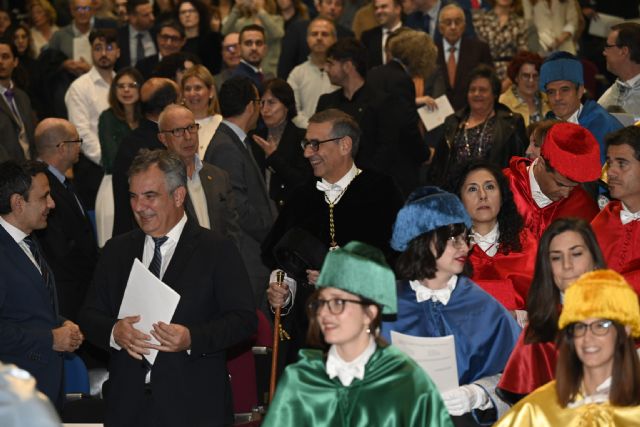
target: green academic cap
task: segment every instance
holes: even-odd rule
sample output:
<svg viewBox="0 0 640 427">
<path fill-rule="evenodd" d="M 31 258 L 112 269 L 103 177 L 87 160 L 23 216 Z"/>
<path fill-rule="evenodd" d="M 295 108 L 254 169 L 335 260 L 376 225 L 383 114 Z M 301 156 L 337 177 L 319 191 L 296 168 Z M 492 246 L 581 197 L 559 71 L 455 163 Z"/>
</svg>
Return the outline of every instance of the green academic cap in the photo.
<svg viewBox="0 0 640 427">
<path fill-rule="evenodd" d="M 397 301 L 395 279 L 394 274 L 386 262 L 382 252 L 376 248 L 361 242 L 353 241 L 343 247 L 328 253 L 324 261 L 316 286 L 320 288 L 325 287 L 334 287 L 369 299 L 382 306 L 382 314 L 393 314 L 397 312 Z"/>
</svg>

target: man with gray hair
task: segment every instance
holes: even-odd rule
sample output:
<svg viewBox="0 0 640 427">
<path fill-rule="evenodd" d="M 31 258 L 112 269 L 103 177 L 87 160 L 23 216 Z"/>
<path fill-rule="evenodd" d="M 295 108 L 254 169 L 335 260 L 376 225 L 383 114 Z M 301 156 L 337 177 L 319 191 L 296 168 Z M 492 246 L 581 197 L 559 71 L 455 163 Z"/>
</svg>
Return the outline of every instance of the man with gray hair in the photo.
<svg viewBox="0 0 640 427">
<path fill-rule="evenodd" d="M 256 330 L 256 317 L 249 280 L 238 250 L 232 242 L 200 226 L 185 214 L 185 200 L 187 193 L 187 173 L 184 163 L 176 154 L 166 150 L 142 150 L 129 169 L 130 204 L 140 228 L 112 239 L 106 244 L 81 315 L 81 324 L 87 328 L 87 337 L 93 343 L 111 351 L 109 386 L 105 395 L 106 406 L 105 425 L 125 426 L 229 425 L 233 423 L 229 378 L 226 368 L 226 349 L 250 337 Z M 141 316 L 117 317 L 134 259 L 138 259 L 156 276 L 180 295 L 180 300 L 170 323 L 156 322 L 150 332 L 136 328 Z M 152 366 L 143 358 L 153 349 L 160 351 Z"/>
</svg>

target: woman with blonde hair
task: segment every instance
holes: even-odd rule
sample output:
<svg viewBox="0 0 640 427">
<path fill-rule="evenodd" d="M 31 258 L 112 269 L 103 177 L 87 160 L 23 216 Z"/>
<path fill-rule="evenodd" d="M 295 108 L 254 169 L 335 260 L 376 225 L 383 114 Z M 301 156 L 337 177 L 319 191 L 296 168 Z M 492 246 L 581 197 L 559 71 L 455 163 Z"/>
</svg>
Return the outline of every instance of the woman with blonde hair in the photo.
<svg viewBox="0 0 640 427">
<path fill-rule="evenodd" d="M 200 158 L 204 158 L 204 154 L 218 126 L 222 120 L 218 100 L 217 93 L 213 77 L 207 68 L 202 65 L 196 65 L 186 70 L 182 76 L 181 83 L 181 88 L 183 103 L 187 108 L 193 112 L 196 121 L 199 125 L 199 129 L 198 133 L 199 143 L 198 153 Z"/>
<path fill-rule="evenodd" d="M 32 43 L 32 47 L 36 56 L 37 57 L 42 49 L 49 41 L 51 37 L 60 28 L 55 24 L 57 17 L 57 12 L 47 0 L 32 0 L 28 11 L 29 13 L 29 20 L 31 28 Z"/>
</svg>

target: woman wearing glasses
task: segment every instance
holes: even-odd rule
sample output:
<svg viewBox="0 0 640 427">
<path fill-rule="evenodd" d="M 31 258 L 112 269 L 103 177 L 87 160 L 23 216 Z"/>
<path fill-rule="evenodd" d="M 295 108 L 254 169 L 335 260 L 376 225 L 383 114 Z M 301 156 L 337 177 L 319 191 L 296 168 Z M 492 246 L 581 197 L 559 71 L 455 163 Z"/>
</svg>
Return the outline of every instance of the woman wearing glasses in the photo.
<svg viewBox="0 0 640 427">
<path fill-rule="evenodd" d="M 216 89 L 213 76 L 205 66 L 197 64 L 186 70 L 183 74 L 180 82 L 183 102 L 186 107 L 191 110 L 199 127 L 198 135 L 199 141 L 198 155 L 202 160 L 207 148 L 214 134 L 222 120 Z"/>
<path fill-rule="evenodd" d="M 414 336 L 431 337 L 454 336 L 459 387 L 443 393 L 444 402 L 457 425 L 475 425 L 493 422 L 508 407 L 493 394 L 499 376 L 517 340 L 520 330 L 514 319 L 503 306 L 480 288 L 467 277 L 469 244 L 468 233 L 472 223 L 463 205 L 457 197 L 436 187 L 423 187 L 413 193 L 398 214 L 394 227 L 390 246 L 401 252 L 395 267 L 400 279 L 398 294 L 398 312 L 396 321 L 383 323 L 382 336 L 389 340 L 392 331 Z"/>
<path fill-rule="evenodd" d="M 252 145 L 254 156 L 264 172 L 270 196 L 275 202 L 278 210 L 282 209 L 294 190 L 312 177 L 312 171 L 308 160 L 304 158 L 303 152 L 300 148 L 300 141 L 305 137 L 305 131 L 297 127 L 291 120 L 297 115 L 294 93 L 290 85 L 282 79 L 272 79 L 264 83 L 264 92 L 261 99 L 260 114 L 266 128 L 253 135 L 253 139 L 256 145 Z"/>
<path fill-rule="evenodd" d="M 318 289 L 310 298 L 308 311 L 310 322 L 308 337 L 310 342 L 323 350 L 301 350 L 299 361 L 286 369 L 262 426 L 361 426 L 453 426 L 436 388 L 422 369 L 400 351 L 387 345 L 378 336 L 382 314 L 394 314 L 397 308 L 394 274 L 385 262 L 382 252 L 371 246 L 355 241 L 327 254 L 316 285 Z"/>
<path fill-rule="evenodd" d="M 526 298 L 533 275 L 537 242 L 529 232 L 523 228 L 523 220 L 517 210 L 509 185 L 500 168 L 489 162 L 480 160 L 463 165 L 455 182 L 454 187 L 472 221 L 473 225 L 471 229 L 474 245 L 469 254 L 469 259 L 473 268 L 473 281 L 500 302 L 511 312 L 523 328 L 526 321 Z"/>
<path fill-rule="evenodd" d="M 640 311 L 637 295 L 621 275 L 611 270 L 600 270 L 584 274 L 568 288 L 565 294 L 564 307 L 559 319 L 557 378 L 538 389 L 520 402 L 495 425 L 500 426 L 533 426 L 537 427 L 556 426 L 637 426 L 640 419 L 640 364 L 633 339 L 640 337 Z"/>
<path fill-rule="evenodd" d="M 498 393 L 504 399 L 513 403 L 554 378 L 557 353 L 554 342 L 558 331 L 557 324 L 563 304 L 564 293 L 571 283 L 583 274 L 599 268 L 605 268 L 605 262 L 594 234 L 588 223 L 580 219 L 564 218 L 555 221 L 544 231 L 539 243 L 533 277 L 527 300 L 528 323 L 508 361 L 498 386 Z"/>
<path fill-rule="evenodd" d="M 102 155 L 102 164 L 105 170 L 105 174 L 99 188 L 96 200 L 96 212 L 97 234 L 99 247 L 102 247 L 111 236 L 113 229 L 114 208 L 112 182 L 113 164 L 122 140 L 131 130 L 137 128 L 142 115 L 139 90 L 143 82 L 143 78 L 139 71 L 132 67 L 127 67 L 120 70 L 113 79 L 110 88 L 108 98 L 110 107 L 100 115 L 98 125 L 98 132 Z"/>
</svg>

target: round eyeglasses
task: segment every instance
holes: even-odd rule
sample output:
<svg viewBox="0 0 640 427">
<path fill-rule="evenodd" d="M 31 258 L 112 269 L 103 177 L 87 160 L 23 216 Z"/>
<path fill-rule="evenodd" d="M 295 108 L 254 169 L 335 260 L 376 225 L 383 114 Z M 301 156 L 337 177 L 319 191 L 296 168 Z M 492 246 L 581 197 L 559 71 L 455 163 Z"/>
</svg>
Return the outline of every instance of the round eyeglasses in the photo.
<svg viewBox="0 0 640 427">
<path fill-rule="evenodd" d="M 586 333 L 587 329 L 590 329 L 592 334 L 598 336 L 603 336 L 607 334 L 611 328 L 614 323 L 610 320 L 599 320 L 588 324 L 579 322 L 569 325 L 567 330 L 570 336 L 574 337 L 583 337 Z"/>
<path fill-rule="evenodd" d="M 312 301 L 308 304 L 308 308 L 311 314 L 317 314 L 323 306 L 327 306 L 330 313 L 336 315 L 341 314 L 344 310 L 347 303 L 352 303 L 361 305 L 365 305 L 363 301 L 353 300 L 349 299 L 335 298 L 326 300 L 318 298 Z"/>
</svg>

